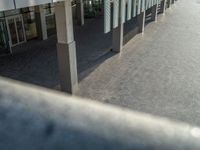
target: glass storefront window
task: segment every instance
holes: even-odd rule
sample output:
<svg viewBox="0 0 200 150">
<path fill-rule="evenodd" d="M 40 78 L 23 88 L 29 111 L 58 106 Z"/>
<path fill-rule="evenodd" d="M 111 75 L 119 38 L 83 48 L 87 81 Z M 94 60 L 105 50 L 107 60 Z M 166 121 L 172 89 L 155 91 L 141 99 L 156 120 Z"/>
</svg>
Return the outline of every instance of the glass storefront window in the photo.
<svg viewBox="0 0 200 150">
<path fill-rule="evenodd" d="M 47 15 L 51 14 L 51 7 L 50 9 L 49 7 L 45 9 L 45 14 Z"/>
<path fill-rule="evenodd" d="M 46 18 L 47 30 L 48 36 L 50 36 L 56 33 L 56 26 L 55 19 L 55 15 L 50 15 L 46 16 Z"/>
<path fill-rule="evenodd" d="M 84 2 L 85 16 L 87 18 L 96 17 L 94 16 L 101 15 L 102 11 L 102 9 L 103 1 L 101 0 L 85 0 Z"/>
<path fill-rule="evenodd" d="M 7 53 L 10 51 L 8 50 L 9 48 L 7 31 L 5 21 L 4 19 L 0 19 L 0 54 Z"/>
<path fill-rule="evenodd" d="M 73 7 L 76 3 L 76 1 L 74 0 L 72 0 L 72 5 Z"/>
<path fill-rule="evenodd" d="M 44 6 L 46 17 L 47 31 L 48 36 L 54 35 L 56 33 L 56 29 L 55 16 L 54 5 L 52 4 L 48 4 Z"/>
<path fill-rule="evenodd" d="M 15 19 L 13 18 L 9 19 L 8 20 L 8 27 L 10 31 L 12 45 L 14 45 L 18 43 L 17 33 L 15 23 Z"/>
<path fill-rule="evenodd" d="M 54 5 L 52 4 L 47 4 L 44 6 L 45 12 L 46 15 L 54 14 Z"/>
<path fill-rule="evenodd" d="M 2 12 L 0 12 L 0 18 L 4 17 L 4 13 Z"/>
<path fill-rule="evenodd" d="M 26 35 L 26 39 L 29 40 L 30 40 L 37 37 L 37 33 L 35 19 L 35 15 L 34 8 L 32 7 L 28 8 L 26 8 L 22 9 L 23 14 L 22 14 L 23 16 L 24 24 Z"/>
<path fill-rule="evenodd" d="M 21 11 L 22 13 L 26 13 L 29 12 L 29 8 L 28 7 L 26 8 L 22 8 Z"/>
</svg>

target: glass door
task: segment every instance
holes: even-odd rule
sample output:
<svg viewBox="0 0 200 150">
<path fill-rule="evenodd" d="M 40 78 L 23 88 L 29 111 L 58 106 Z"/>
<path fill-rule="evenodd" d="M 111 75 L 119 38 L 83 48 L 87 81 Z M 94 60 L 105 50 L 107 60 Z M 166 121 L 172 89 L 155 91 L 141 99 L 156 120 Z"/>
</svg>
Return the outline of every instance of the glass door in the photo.
<svg viewBox="0 0 200 150">
<path fill-rule="evenodd" d="M 13 18 L 11 18 L 7 20 L 8 29 L 9 31 L 9 35 L 11 43 L 13 46 L 16 45 L 17 45 L 18 41 L 17 33 L 15 23 L 15 19 Z"/>
<path fill-rule="evenodd" d="M 26 42 L 25 33 L 23 19 L 21 15 L 17 15 L 15 16 L 14 16 L 6 18 L 7 27 L 8 29 L 8 33 L 10 41 L 11 46 L 13 46 Z"/>
<path fill-rule="evenodd" d="M 16 18 L 15 19 L 16 23 L 16 27 L 18 36 L 18 41 L 19 43 L 24 42 L 25 42 L 25 37 L 24 26 L 23 22 L 22 17 L 18 17 Z"/>
<path fill-rule="evenodd" d="M 0 19 L 0 54 L 7 53 L 9 52 L 9 48 L 8 39 L 7 31 L 5 21 L 4 19 Z"/>
</svg>

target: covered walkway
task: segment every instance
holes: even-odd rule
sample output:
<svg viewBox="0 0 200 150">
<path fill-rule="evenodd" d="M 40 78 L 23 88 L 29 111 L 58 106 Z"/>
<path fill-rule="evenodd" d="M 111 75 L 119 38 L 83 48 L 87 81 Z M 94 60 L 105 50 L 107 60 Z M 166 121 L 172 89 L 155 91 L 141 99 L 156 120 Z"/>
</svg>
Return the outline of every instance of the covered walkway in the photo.
<svg viewBox="0 0 200 150">
<path fill-rule="evenodd" d="M 167 10 L 165 16 L 159 15 L 157 22 L 148 24 L 143 35 L 138 35 L 125 46 L 120 54 L 118 54 L 108 59 L 103 63 L 94 71 L 80 82 L 79 86 L 79 90 L 76 95 L 98 100 L 107 103 L 109 103 L 126 107 L 139 111 L 186 122 L 196 125 L 200 125 L 200 53 L 200 4 L 200 0 L 180 0 L 175 3 L 172 8 Z"/>
<path fill-rule="evenodd" d="M 102 102 L 109 103 L 126 107 L 139 111 L 173 119 L 190 123 L 196 125 L 200 125 L 200 100 L 199 102 L 200 94 L 200 30 L 199 26 L 200 22 L 200 0 L 179 0 L 171 8 L 167 10 L 165 15 L 159 15 L 157 23 L 152 22 L 146 25 L 144 34 L 139 34 L 125 45 L 121 53 L 109 52 L 112 38 L 111 34 L 103 34 L 103 22 L 101 17 L 94 20 L 89 20 L 84 27 L 75 27 L 75 38 L 77 45 L 77 54 L 79 78 L 79 88 L 75 95 L 98 100 Z M 23 46 L 30 51 L 17 54 L 11 57 L 7 56 L 0 58 L 0 75 L 22 81 L 54 89 L 59 89 L 58 68 L 56 46 L 56 38 L 52 37 L 45 41 L 34 41 Z M 87 34 L 87 38 L 85 38 L 84 34 Z M 90 41 L 97 40 L 94 42 Z"/>
<path fill-rule="evenodd" d="M 0 57 L 0 75 L 6 77 L 25 82 L 53 89 L 60 89 L 59 82 L 59 78 L 58 61 L 56 47 L 56 34 L 45 41 L 37 40 L 30 41 L 24 44 L 17 46 L 14 51 L 18 51 L 20 53 L 15 53 L 12 57 L 11 55 Z M 81 80 L 106 59 L 116 54 L 110 51 L 111 45 L 111 34 L 103 34 L 103 17 L 101 16 L 99 17 L 85 20 L 85 26 L 79 26 L 75 25 L 74 28 L 77 51 L 77 63 L 79 78 Z"/>
</svg>

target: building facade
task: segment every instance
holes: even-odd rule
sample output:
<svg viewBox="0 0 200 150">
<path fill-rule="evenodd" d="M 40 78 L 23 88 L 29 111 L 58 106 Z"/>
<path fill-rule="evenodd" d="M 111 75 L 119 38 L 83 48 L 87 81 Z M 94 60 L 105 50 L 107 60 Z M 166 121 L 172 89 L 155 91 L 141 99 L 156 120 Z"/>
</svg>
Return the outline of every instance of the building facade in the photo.
<svg viewBox="0 0 200 150">
<path fill-rule="evenodd" d="M 34 7 L 28 7 L 24 8 L 0 12 L 0 52 L 1 54 L 6 53 L 12 53 L 12 47 L 13 47 L 31 40 L 36 38 L 38 37 L 37 26 L 36 10 L 36 8 Z M 55 20 L 54 9 L 53 4 L 44 4 L 43 7 L 45 14 L 46 23 L 48 36 L 55 34 L 56 25 L 55 24 Z"/>
<path fill-rule="evenodd" d="M 174 0 L 71 0 L 20 0 L 4 0 L 0 2 L 0 53 L 13 53 L 12 48 L 36 38 L 43 40 L 45 40 L 53 34 L 57 33 L 57 44 L 56 42 L 57 50 L 58 64 L 60 84 L 61 90 L 73 94 L 78 86 L 77 59 L 76 50 L 76 42 L 74 38 L 74 29 L 73 25 L 75 24 L 74 20 L 77 20 L 78 25 L 84 25 L 84 18 L 90 18 L 100 14 L 104 14 L 104 33 L 112 32 L 112 50 L 116 52 L 121 52 L 124 43 L 124 24 L 133 18 L 136 20 L 136 26 L 134 30 L 134 35 L 131 35 L 131 39 L 136 33 L 143 33 L 145 27 L 146 17 L 149 13 L 151 22 L 157 20 L 158 9 L 163 14 L 166 8 L 166 4 L 170 7 L 171 3 L 174 3 Z"/>
<path fill-rule="evenodd" d="M 46 39 L 50 36 L 56 34 L 56 30 L 55 13 L 54 3 L 49 3 L 40 6 L 24 7 L 26 8 L 15 9 L 7 11 L 1 11 L 0 14 L 0 55 L 5 54 L 14 53 L 12 49 L 12 48 L 16 46 L 27 42 L 34 39 L 41 39 L 45 40 Z M 84 3 L 84 16 L 87 18 L 95 17 L 97 15 L 102 12 L 102 0 L 85 0 Z M 77 0 L 73 0 L 72 3 L 73 20 L 76 22 L 77 18 Z M 42 30 L 47 30 L 45 31 L 41 31 L 42 26 L 44 26 Z M 40 35 L 41 33 L 45 34 L 47 35 Z M 41 22 L 42 18 L 43 16 L 43 22 Z M 39 9 L 37 8 L 40 7 Z"/>
</svg>

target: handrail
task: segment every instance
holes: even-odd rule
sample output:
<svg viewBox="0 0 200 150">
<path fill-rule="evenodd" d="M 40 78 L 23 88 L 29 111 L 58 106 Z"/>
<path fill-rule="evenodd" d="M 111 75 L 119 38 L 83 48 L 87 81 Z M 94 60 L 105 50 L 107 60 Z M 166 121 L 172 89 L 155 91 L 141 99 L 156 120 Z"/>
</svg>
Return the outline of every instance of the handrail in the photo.
<svg viewBox="0 0 200 150">
<path fill-rule="evenodd" d="M 92 101 L 66 95 L 57 92 L 12 81 L 4 78 L 0 78 L 0 150 L 7 150 L 74 150 L 126 150 L 130 149 L 135 150 L 200 150 L 200 128 L 190 126 L 186 124 L 174 122 L 153 116 L 132 111 Z"/>
</svg>

